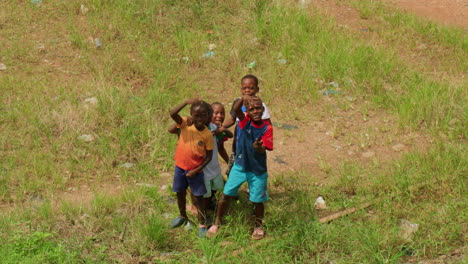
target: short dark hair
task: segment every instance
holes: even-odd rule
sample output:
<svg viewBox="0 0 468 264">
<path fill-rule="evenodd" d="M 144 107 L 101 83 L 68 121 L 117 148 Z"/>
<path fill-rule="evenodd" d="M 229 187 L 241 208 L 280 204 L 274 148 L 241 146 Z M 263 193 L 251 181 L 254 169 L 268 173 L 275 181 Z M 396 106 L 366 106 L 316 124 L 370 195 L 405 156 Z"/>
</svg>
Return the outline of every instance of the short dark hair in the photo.
<svg viewBox="0 0 468 264">
<path fill-rule="evenodd" d="M 246 79 L 251 79 L 253 80 L 256 87 L 258 87 L 258 84 L 259 82 L 257 77 L 253 75 L 249 74 L 250 75 L 244 75 L 246 76 L 242 77 L 241 82 L 241 84 L 243 80 Z"/>
<path fill-rule="evenodd" d="M 263 102 L 261 98 L 256 96 L 251 96 L 251 100 L 248 102 L 247 101 L 246 107 L 248 107 L 248 103 L 252 102 L 252 101 L 259 102 L 263 105 Z"/>
<path fill-rule="evenodd" d="M 202 100 L 200 100 L 192 104 L 190 108 L 190 109 L 191 114 L 195 108 L 199 107 L 203 108 L 207 111 L 209 116 L 212 116 L 213 112 L 211 105 L 206 102 Z"/>
<path fill-rule="evenodd" d="M 211 106 L 218 105 L 224 108 L 224 105 L 222 103 L 218 102 L 215 102 L 211 104 Z"/>
</svg>

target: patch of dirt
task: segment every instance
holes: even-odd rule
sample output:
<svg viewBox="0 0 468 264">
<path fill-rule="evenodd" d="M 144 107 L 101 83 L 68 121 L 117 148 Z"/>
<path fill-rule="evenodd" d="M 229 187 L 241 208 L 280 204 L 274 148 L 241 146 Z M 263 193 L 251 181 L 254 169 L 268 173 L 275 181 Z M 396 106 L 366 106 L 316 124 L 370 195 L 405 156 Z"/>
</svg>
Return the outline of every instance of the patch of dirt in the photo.
<svg viewBox="0 0 468 264">
<path fill-rule="evenodd" d="M 410 131 L 400 128 L 398 120 L 394 117 L 379 109 L 370 109 L 369 103 L 360 98 L 338 95 L 328 95 L 323 97 L 313 112 L 319 119 L 306 123 L 285 123 L 280 120 L 272 120 L 276 126 L 274 131 L 275 141 L 275 150 L 269 153 L 268 160 L 269 172 L 273 175 L 286 172 L 305 171 L 311 175 L 310 180 L 320 181 L 328 176 L 332 170 L 336 170 L 345 161 L 356 161 L 361 164 L 378 162 L 383 163 L 388 160 L 398 159 L 405 152 L 426 149 L 430 142 L 430 138 L 422 133 Z"/>
<path fill-rule="evenodd" d="M 339 26 L 344 30 L 355 32 L 372 45 L 383 46 L 381 47 L 396 46 L 398 49 L 398 54 L 402 59 L 416 65 L 423 71 L 438 78 L 445 78 L 450 77 L 451 82 L 456 83 L 465 78 L 465 73 L 461 70 L 457 68 L 456 64 L 446 62 L 458 59 L 450 53 L 450 49 L 426 37 L 418 35 L 416 32 L 404 42 L 398 35 L 383 35 L 389 25 L 384 21 L 373 19 L 365 19 L 361 18 L 359 13 L 350 3 L 341 1 L 314 1 L 309 4 L 317 9 L 310 9 L 310 11 L 319 12 L 326 16 L 334 18 Z M 446 5 L 446 12 L 450 11 Z M 468 7 L 460 7 L 467 10 Z M 390 1 L 400 1 L 398 0 L 387 0 Z M 424 2 L 419 0 L 415 2 Z M 410 34 L 402 32 L 402 34 Z"/>
<path fill-rule="evenodd" d="M 423 17 L 436 21 L 439 23 L 450 26 L 455 26 L 463 28 L 468 31 L 468 0 L 385 0 L 388 2 L 404 10 L 408 11 L 417 15 Z"/>
</svg>

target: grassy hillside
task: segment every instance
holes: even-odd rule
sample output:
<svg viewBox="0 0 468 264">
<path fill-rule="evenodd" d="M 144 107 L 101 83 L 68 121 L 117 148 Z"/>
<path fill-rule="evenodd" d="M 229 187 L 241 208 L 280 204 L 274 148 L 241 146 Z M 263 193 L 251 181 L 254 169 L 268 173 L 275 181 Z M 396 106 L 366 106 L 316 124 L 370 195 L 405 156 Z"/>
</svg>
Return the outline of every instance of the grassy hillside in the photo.
<svg viewBox="0 0 468 264">
<path fill-rule="evenodd" d="M 312 7 L 301 8 L 293 1 L 217 1 L 43 0 L 2 2 L 0 10 L 0 35 L 3 47 L 0 51 L 0 62 L 7 67 L 0 72 L 0 236 L 0 254 L 4 263 L 235 263 L 243 262 L 272 263 L 392 263 L 433 258 L 461 249 L 466 241 L 467 219 L 464 208 L 466 203 L 466 99 L 467 35 L 459 29 L 443 27 L 397 11 L 375 1 L 337 1 L 354 6 L 363 17 L 386 23 L 378 44 L 344 28 Z M 261 96 L 272 111 L 274 120 L 280 122 L 295 121 L 305 126 L 319 115 L 325 118 L 333 113 L 319 92 L 331 82 L 339 83 L 341 95 L 359 96 L 375 110 L 394 115 L 402 131 L 416 131 L 430 137 L 431 145 L 423 152 L 414 151 L 390 161 L 354 162 L 347 161 L 328 169 L 331 176 L 323 186 L 303 185 L 313 176 L 301 170 L 285 173 L 270 172 L 271 201 L 267 205 L 266 219 L 267 239 L 251 242 L 249 234 L 251 209 L 246 195 L 235 205 L 220 236 L 211 240 L 199 240 L 195 233 L 168 229 L 167 222 L 177 211 L 169 189 L 159 188 L 171 176 L 176 139 L 165 132 L 171 122 L 167 111 L 185 98 L 198 95 L 210 102 L 219 100 L 227 106 L 237 96 L 240 77 L 251 72 L 260 78 Z M 436 73 L 400 55 L 400 46 L 390 44 L 395 40 L 428 40 L 443 51 Z M 332 211 L 371 201 L 372 207 L 328 224 L 318 224 L 313 204 L 318 194 L 325 195 Z M 402 218 L 419 224 L 419 229 L 410 240 L 401 239 L 399 223 Z M 341 107 L 349 111 L 366 111 L 364 106 L 353 110 L 345 100 Z M 78 190 L 88 189 L 96 195 L 89 197 Z M 209 44 L 216 44 L 210 57 Z M 147 188 L 135 183 L 152 183 Z M 132 168 L 121 167 L 131 162 Z"/>
</svg>

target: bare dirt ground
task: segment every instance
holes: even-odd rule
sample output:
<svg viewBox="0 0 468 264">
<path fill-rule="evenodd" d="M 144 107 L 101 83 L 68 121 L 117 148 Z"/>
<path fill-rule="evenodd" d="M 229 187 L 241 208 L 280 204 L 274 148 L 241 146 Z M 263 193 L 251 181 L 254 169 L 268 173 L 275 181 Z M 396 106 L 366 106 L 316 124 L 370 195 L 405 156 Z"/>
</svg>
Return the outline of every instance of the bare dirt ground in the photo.
<svg viewBox="0 0 468 264">
<path fill-rule="evenodd" d="M 468 0 L 385 0 L 388 2 L 402 9 L 415 14 L 419 16 L 428 18 L 442 24 L 451 26 L 455 26 L 463 28 L 468 31 Z"/>
</svg>

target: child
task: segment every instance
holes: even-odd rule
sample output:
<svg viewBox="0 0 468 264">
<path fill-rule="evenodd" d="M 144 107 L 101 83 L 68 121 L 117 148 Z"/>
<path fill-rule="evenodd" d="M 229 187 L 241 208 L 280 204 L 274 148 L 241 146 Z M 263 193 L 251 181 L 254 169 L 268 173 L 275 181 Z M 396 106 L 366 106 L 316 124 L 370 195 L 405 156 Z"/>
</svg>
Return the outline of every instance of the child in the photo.
<svg viewBox="0 0 468 264">
<path fill-rule="evenodd" d="M 234 104 L 234 110 L 239 121 L 239 129 L 237 151 L 234 164 L 224 188 L 223 195 L 218 204 L 218 209 L 214 225 L 208 231 L 208 236 L 214 235 L 218 232 L 220 223 L 228 208 L 229 200 L 237 195 L 238 189 L 243 183 L 247 181 L 250 189 L 250 200 L 254 203 L 255 209 L 255 227 L 251 237 L 254 239 L 262 239 L 265 233 L 262 227 L 262 220 L 264 216 L 264 202 L 268 200 L 267 189 L 267 183 L 266 150 L 273 151 L 273 128 L 270 123 L 262 119 L 264 108 L 262 101 L 257 97 L 246 95 Z M 246 115 L 241 108 L 243 104 L 246 106 Z"/>
<path fill-rule="evenodd" d="M 240 121 L 236 118 L 236 114 L 233 108 L 240 99 L 241 98 L 236 98 L 233 103 L 232 108 L 230 112 L 230 118 L 224 123 L 223 127 L 227 129 L 236 123 L 236 127 L 234 131 L 234 138 L 232 148 L 231 158 L 229 161 L 228 169 L 226 173 L 228 176 L 233 164 L 236 151 L 238 134 L 238 130 L 237 123 Z M 255 96 L 259 92 L 258 79 L 255 75 L 245 75 L 241 80 L 241 95 Z M 268 121 L 270 124 L 270 114 L 268 109 L 263 102 L 264 111 L 261 119 Z M 246 112 L 245 106 L 242 106 L 242 111 Z"/>
<path fill-rule="evenodd" d="M 217 190 L 222 190 L 224 186 L 224 182 L 221 173 L 221 169 L 218 160 L 218 151 L 223 159 L 228 163 L 228 156 L 224 147 L 224 141 L 228 139 L 233 137 L 233 133 L 221 126 L 224 121 L 225 115 L 225 111 L 223 105 L 217 102 L 211 105 L 213 113 L 210 125 L 210 130 L 213 134 L 214 141 L 215 143 L 213 152 L 213 156 L 211 162 L 205 167 L 204 172 L 204 176 L 205 186 L 208 192 L 204 195 L 205 209 L 210 205 L 215 194 Z"/>
<path fill-rule="evenodd" d="M 171 118 L 176 122 L 178 128 L 180 128 L 180 134 L 176 150 L 175 159 L 175 169 L 173 185 L 173 190 L 177 195 L 177 202 L 180 214 L 181 215 L 171 221 L 170 226 L 174 228 L 184 225 L 188 220 L 186 212 L 186 190 L 189 185 L 192 192 L 195 197 L 195 201 L 198 212 L 199 228 L 199 237 L 204 237 L 206 233 L 205 213 L 205 207 L 203 201 L 203 197 L 206 193 L 204 181 L 204 177 L 202 169 L 211 161 L 214 145 L 212 135 L 206 126 L 210 111 L 209 106 L 206 102 L 194 98 L 185 100 L 186 101 L 170 111 Z M 187 124 L 187 117 L 182 118 L 179 113 L 187 104 L 191 104 L 190 114 L 191 124 Z"/>
</svg>

